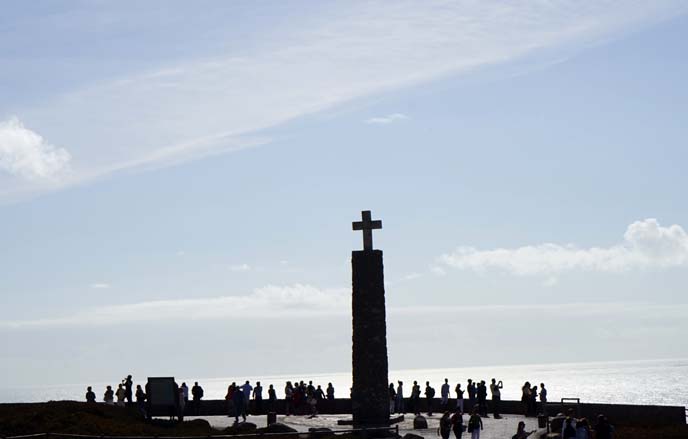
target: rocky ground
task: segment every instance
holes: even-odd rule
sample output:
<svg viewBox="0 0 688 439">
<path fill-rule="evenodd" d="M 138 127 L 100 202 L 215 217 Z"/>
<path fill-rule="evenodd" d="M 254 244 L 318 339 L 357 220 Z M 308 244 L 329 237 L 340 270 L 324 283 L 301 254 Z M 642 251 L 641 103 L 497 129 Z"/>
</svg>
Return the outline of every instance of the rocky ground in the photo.
<svg viewBox="0 0 688 439">
<path fill-rule="evenodd" d="M 144 421 L 135 410 L 99 404 L 64 401 L 34 404 L 0 404 L 0 437 L 14 436 L 48 432 L 53 433 L 123 436 L 202 436 L 267 432 L 281 433 L 289 430 L 307 433 L 311 428 L 328 428 L 334 430 L 346 430 L 352 427 L 338 425 L 336 421 L 349 418 L 343 415 L 323 415 L 313 418 L 302 416 L 278 416 L 279 425 L 266 429 L 266 416 L 250 416 L 247 423 L 233 426 L 234 419 L 227 417 L 188 418 L 182 423 L 156 420 L 152 423 Z M 508 439 L 512 437 L 519 421 L 525 420 L 528 431 L 537 430 L 535 438 L 545 432 L 537 429 L 537 419 L 513 415 L 505 415 L 503 419 L 485 418 L 481 439 Z M 631 439 L 688 439 L 688 425 L 660 427 L 617 426 L 616 438 Z M 439 415 L 427 417 L 428 429 L 413 430 L 413 417 L 408 415 L 404 421 L 398 424 L 400 436 L 412 433 L 427 439 L 436 439 Z M 344 436 L 338 435 L 338 439 L 350 439 L 349 435 Z M 271 436 L 271 439 L 280 439 L 280 436 Z M 294 439 L 294 436 L 281 436 L 285 438 Z M 471 437 L 465 433 L 464 438 Z"/>
</svg>

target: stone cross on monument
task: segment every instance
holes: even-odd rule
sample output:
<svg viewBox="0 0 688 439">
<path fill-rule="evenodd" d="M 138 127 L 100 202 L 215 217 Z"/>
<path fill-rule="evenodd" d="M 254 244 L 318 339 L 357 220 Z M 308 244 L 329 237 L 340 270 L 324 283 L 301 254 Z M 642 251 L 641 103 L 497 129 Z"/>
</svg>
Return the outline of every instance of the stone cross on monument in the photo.
<svg viewBox="0 0 688 439">
<path fill-rule="evenodd" d="M 353 230 L 363 230 L 364 250 L 352 252 L 352 320 L 353 324 L 352 349 L 352 411 L 354 428 L 389 426 L 388 362 L 386 339 L 386 321 L 384 288 L 383 257 L 382 250 L 373 250 L 372 237 L 372 230 L 382 228 L 382 221 L 371 221 L 371 211 L 362 211 L 362 221 L 353 223 Z"/>
<path fill-rule="evenodd" d="M 371 211 L 362 211 L 362 221 L 354 222 L 353 221 L 352 226 L 354 231 L 363 230 L 363 242 L 364 250 L 373 250 L 372 230 L 377 229 L 382 229 L 382 220 L 371 221 Z"/>
</svg>

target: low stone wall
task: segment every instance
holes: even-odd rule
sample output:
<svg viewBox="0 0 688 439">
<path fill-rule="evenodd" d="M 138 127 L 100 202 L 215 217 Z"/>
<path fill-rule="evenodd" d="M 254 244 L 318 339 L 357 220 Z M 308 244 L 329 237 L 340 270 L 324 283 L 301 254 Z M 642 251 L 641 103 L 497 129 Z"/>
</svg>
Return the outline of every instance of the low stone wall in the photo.
<svg viewBox="0 0 688 439">
<path fill-rule="evenodd" d="M 674 425 L 686 423 L 686 412 L 685 407 L 675 406 L 662 406 L 640 405 L 581 403 L 580 405 L 570 404 L 563 406 L 559 403 L 548 403 L 548 413 L 551 417 L 570 407 L 575 409 L 578 417 L 586 417 L 593 421 L 598 414 L 605 414 L 614 425 Z M 193 402 L 189 402 L 185 410 L 186 416 L 210 416 L 229 415 L 227 400 L 208 400 L 201 402 L 200 406 L 196 407 Z M 351 399 L 322 400 L 317 407 L 319 414 L 351 414 Z M 523 414 L 523 407 L 521 401 L 501 401 L 501 414 Z M 275 411 L 279 414 L 285 414 L 285 405 L 284 400 L 278 400 L 272 408 L 267 401 L 262 401 L 262 413 L 269 411 Z M 441 409 L 439 399 L 433 399 L 433 413 L 439 413 Z M 424 413 L 428 412 L 427 402 L 423 397 L 420 402 L 420 411 Z M 297 414 L 310 414 L 310 408 L 305 403 Z M 255 401 L 250 401 L 250 413 L 257 414 Z M 456 407 L 455 399 L 450 399 L 448 408 Z M 488 401 L 489 412 L 492 414 L 491 401 Z M 468 410 L 468 400 L 464 401 L 465 410 Z M 405 407 L 410 407 L 407 398 Z"/>
</svg>

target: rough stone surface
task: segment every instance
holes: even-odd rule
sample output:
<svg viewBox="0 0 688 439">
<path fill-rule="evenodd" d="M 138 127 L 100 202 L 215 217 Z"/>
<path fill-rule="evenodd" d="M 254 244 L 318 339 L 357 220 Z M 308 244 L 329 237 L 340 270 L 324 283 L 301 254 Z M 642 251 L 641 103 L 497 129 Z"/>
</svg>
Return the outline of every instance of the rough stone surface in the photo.
<svg viewBox="0 0 688 439">
<path fill-rule="evenodd" d="M 296 429 L 282 423 L 276 422 L 264 428 L 258 429 L 259 432 L 270 433 L 288 433 L 297 432 Z"/>
<path fill-rule="evenodd" d="M 428 424 L 427 420 L 424 416 L 420 415 L 416 415 L 413 421 L 413 428 L 416 429 L 426 429 L 428 428 Z"/>
<path fill-rule="evenodd" d="M 353 377 L 352 402 L 352 413 L 355 427 L 389 426 L 388 367 L 383 265 L 383 253 L 379 250 L 352 251 L 352 275 L 353 291 L 352 298 L 353 334 L 352 373 Z"/>
</svg>

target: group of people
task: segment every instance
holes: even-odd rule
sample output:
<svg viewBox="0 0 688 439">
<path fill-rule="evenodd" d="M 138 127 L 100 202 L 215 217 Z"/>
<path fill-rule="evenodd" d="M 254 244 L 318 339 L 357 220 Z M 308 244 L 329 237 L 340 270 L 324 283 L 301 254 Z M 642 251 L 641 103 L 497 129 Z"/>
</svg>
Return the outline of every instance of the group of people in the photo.
<svg viewBox="0 0 688 439">
<path fill-rule="evenodd" d="M 463 413 L 465 411 L 471 411 L 476 407 L 481 417 L 489 417 L 487 400 L 489 388 L 491 396 L 493 415 L 495 419 L 500 419 L 501 392 L 504 383 L 493 378 L 488 386 L 484 380 L 478 382 L 468 379 L 466 389 L 462 388 L 461 383 L 457 383 L 454 389 L 456 396 L 456 409 Z M 398 381 L 397 386 L 390 382 L 389 387 L 389 404 L 391 414 L 411 412 L 417 415 L 421 413 L 421 388 L 417 381 L 413 382 L 407 408 L 405 402 L 403 381 Z M 535 415 L 537 411 L 537 386 L 531 387 L 528 381 L 523 387 L 523 401 L 525 405 L 525 415 Z M 447 378 L 445 378 L 440 390 L 440 409 L 444 412 L 448 410 L 451 387 Z M 425 398 L 428 415 L 432 416 L 436 392 L 427 380 L 423 394 Z M 540 383 L 540 391 L 541 413 L 546 413 L 547 393 L 544 383 Z M 467 400 L 463 397 L 467 395 Z"/>
<path fill-rule="evenodd" d="M 601 414 L 597 415 L 597 421 L 593 427 L 587 418 L 575 418 L 573 409 L 569 409 L 566 417 L 562 423 L 560 434 L 562 439 L 590 439 L 593 437 L 592 432 L 594 430 L 596 439 L 611 439 L 613 436 L 614 428 L 605 415 Z"/>
<path fill-rule="evenodd" d="M 149 391 L 147 383 L 145 389 L 140 385 L 136 385 L 136 389 L 134 393 L 132 375 L 127 375 L 118 386 L 117 390 L 113 390 L 112 386 L 107 385 L 103 396 L 103 400 L 105 404 L 123 407 L 128 403 L 132 404 L 135 397 L 136 402 L 136 406 L 142 416 L 147 417 L 147 403 L 149 400 Z M 184 410 L 186 405 L 189 401 L 189 389 L 184 381 L 180 386 L 174 385 L 178 398 L 176 406 L 179 407 L 180 416 L 183 416 Z M 191 396 L 197 412 L 204 394 L 203 388 L 196 381 L 191 390 Z M 88 386 L 85 398 L 88 403 L 95 403 L 97 398 L 91 386 Z"/>
<path fill-rule="evenodd" d="M 545 415 L 547 414 L 547 390 L 543 382 L 540 385 L 539 397 L 540 401 L 540 412 L 537 411 L 538 389 L 537 385 L 532 385 L 527 380 L 522 387 L 522 394 L 521 401 L 523 406 L 524 416 L 528 417 L 531 416 L 537 416 L 538 413 Z"/>
<path fill-rule="evenodd" d="M 229 385 L 225 398 L 228 403 L 229 416 L 235 416 L 235 422 L 239 421 L 240 416 L 245 420 L 250 410 L 249 403 L 252 398 L 254 402 L 252 414 L 262 414 L 266 411 L 271 412 L 276 411 L 277 394 L 274 387 L 271 383 L 267 390 L 267 398 L 264 405 L 263 388 L 260 382 L 256 382 L 256 387 L 251 386 L 250 381 L 246 381 L 243 385 L 239 386 L 234 382 Z M 320 385 L 314 385 L 312 380 L 307 384 L 303 381 L 286 381 L 284 391 L 285 414 L 289 416 L 293 414 L 305 415 L 309 413 L 312 418 L 318 415 L 317 405 L 321 400 L 334 400 L 334 388 L 332 383 L 328 383 L 327 387 L 324 391 Z"/>
</svg>

